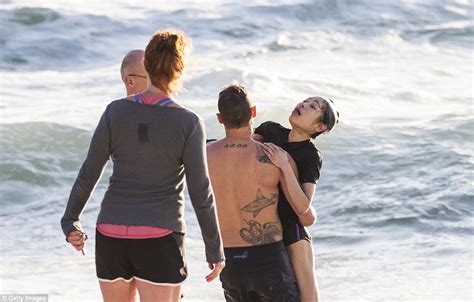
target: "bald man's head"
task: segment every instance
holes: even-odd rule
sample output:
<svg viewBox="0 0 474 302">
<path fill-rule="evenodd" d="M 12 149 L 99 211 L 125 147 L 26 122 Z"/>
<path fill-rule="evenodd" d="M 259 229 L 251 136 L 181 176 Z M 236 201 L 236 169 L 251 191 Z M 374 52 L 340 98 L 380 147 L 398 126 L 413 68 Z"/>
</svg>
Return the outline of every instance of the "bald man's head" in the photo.
<svg viewBox="0 0 474 302">
<path fill-rule="evenodd" d="M 127 53 L 122 62 L 121 67 L 121 77 L 126 87 L 127 91 L 127 95 L 134 94 L 145 90 L 147 83 L 147 78 L 145 70 L 143 66 L 144 50 L 135 49 Z"/>
</svg>

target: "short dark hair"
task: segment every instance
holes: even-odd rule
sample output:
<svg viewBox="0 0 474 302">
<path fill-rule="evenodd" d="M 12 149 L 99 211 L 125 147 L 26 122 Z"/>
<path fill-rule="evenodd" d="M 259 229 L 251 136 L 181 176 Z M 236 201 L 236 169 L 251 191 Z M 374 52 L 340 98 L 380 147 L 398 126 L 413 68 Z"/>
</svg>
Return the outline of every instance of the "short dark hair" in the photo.
<svg viewBox="0 0 474 302">
<path fill-rule="evenodd" d="M 323 114 L 321 116 L 316 122 L 321 122 L 327 126 L 327 130 L 323 132 L 317 132 L 312 134 L 311 137 L 313 139 L 320 135 L 320 134 L 330 132 L 335 126 L 339 121 L 339 113 L 335 107 L 335 106 L 334 102 L 330 99 L 320 98 L 323 100 L 323 104 L 321 109 L 323 110 Z"/>
<path fill-rule="evenodd" d="M 252 116 L 251 109 L 251 103 L 248 97 L 245 87 L 240 84 L 234 84 L 228 86 L 221 90 L 219 94 L 218 105 L 218 109 L 225 127 L 231 129 L 235 129 L 244 127 L 248 125 L 250 121 Z"/>
</svg>

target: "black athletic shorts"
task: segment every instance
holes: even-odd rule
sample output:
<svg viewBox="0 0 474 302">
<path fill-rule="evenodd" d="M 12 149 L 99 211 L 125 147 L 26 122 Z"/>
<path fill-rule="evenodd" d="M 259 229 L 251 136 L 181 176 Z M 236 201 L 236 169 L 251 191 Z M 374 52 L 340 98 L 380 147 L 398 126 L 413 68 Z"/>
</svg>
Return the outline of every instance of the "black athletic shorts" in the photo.
<svg viewBox="0 0 474 302">
<path fill-rule="evenodd" d="M 311 243 L 312 239 L 311 236 L 305 227 L 300 224 L 299 222 L 283 222 L 282 220 L 283 237 L 283 241 L 285 246 L 288 246 L 301 240 L 306 240 Z"/>
<path fill-rule="evenodd" d="M 109 237 L 102 234 L 96 230 L 96 242 L 95 255 L 97 276 L 100 281 L 112 282 L 120 279 L 129 282 L 135 279 L 157 285 L 178 285 L 186 279 L 187 275 L 187 269 L 185 264 L 184 255 L 183 235 L 178 233 L 173 233 L 164 237 L 145 239 L 126 239 Z"/>
<path fill-rule="evenodd" d="M 300 300 L 300 296 L 296 281 L 286 250 L 282 241 L 278 242 L 259 246 L 232 248 L 225 248 L 226 265 L 221 273 L 220 278 L 224 292 L 225 299 L 229 302 L 265 301 L 280 302 L 291 302 Z"/>
</svg>

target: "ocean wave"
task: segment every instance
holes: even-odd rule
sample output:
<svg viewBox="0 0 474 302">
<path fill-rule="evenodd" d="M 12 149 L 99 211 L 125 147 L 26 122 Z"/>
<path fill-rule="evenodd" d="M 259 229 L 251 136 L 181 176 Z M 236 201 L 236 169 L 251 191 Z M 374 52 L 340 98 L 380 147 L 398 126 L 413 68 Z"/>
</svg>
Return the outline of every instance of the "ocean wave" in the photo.
<svg viewBox="0 0 474 302">
<path fill-rule="evenodd" d="M 339 0 L 318 0 L 316 1 L 306 2 L 294 4 L 266 5 L 256 5 L 251 7 L 251 10 L 258 14 L 267 15 L 272 15 L 276 17 L 291 20 L 321 22 L 321 20 L 340 17 L 342 12 L 346 9 L 350 9 L 358 4 L 353 1 Z"/>
<path fill-rule="evenodd" d="M 462 220 L 469 216 L 474 207 L 471 203 L 471 205 L 463 203 L 462 200 L 470 201 L 474 200 L 474 196 L 466 194 L 461 196 L 451 194 L 442 198 L 446 201 L 433 205 L 428 205 L 425 209 L 421 210 L 420 217 L 424 219 L 436 220 L 453 221 L 457 221 Z"/>
<path fill-rule="evenodd" d="M 215 28 L 215 32 L 216 32 L 225 36 L 238 39 L 250 39 L 255 38 L 258 33 L 261 29 L 257 24 L 246 22 L 236 24 L 231 24 L 220 26 Z"/>
<path fill-rule="evenodd" d="M 192 95 L 204 95 L 216 100 L 215 103 L 211 103 L 213 107 L 217 105 L 217 94 L 220 89 L 225 86 L 237 81 L 241 83 L 246 82 L 248 74 L 244 69 L 236 67 L 231 67 L 223 68 L 217 67 L 212 69 L 204 71 L 200 73 L 194 73 L 193 75 L 186 84 L 188 92 Z"/>
<path fill-rule="evenodd" d="M 34 191 L 34 188 L 48 188 L 62 185 L 71 181 L 77 172 L 82 160 L 84 159 L 91 133 L 87 131 L 54 123 L 31 122 L 16 124 L 0 124 L 0 144 L 2 151 L 0 166 L 2 186 L 3 190 L 9 190 L 10 186 L 16 186 L 20 184 L 26 185 Z"/>
<path fill-rule="evenodd" d="M 311 235 L 316 243 L 317 244 L 326 244 L 337 245 L 338 247 L 348 245 L 367 244 L 371 237 L 370 235 L 364 234 L 351 235 L 345 234 L 347 235 L 329 234 L 320 235 L 316 233 Z"/>
<path fill-rule="evenodd" d="M 22 7 L 8 10 L 0 10 L 0 26 L 10 29 L 3 32 L 0 41 L 2 49 L 0 56 L 0 69 L 17 71 L 34 70 L 63 70 L 83 68 L 90 66 L 97 66 L 97 62 L 107 60 L 111 53 L 105 50 L 112 47 L 123 33 L 130 30 L 126 23 L 111 19 L 107 17 L 88 14 L 71 15 L 46 8 Z"/>
<path fill-rule="evenodd" d="M 305 32 L 300 30 L 296 32 L 290 32 L 280 33 L 273 41 L 268 44 L 267 48 L 271 51 L 283 51 L 295 49 L 295 50 L 304 49 L 318 49 L 318 51 L 329 50 L 336 50 L 344 46 L 350 38 L 340 32 L 333 30 L 318 30 L 309 32 Z"/>
<path fill-rule="evenodd" d="M 396 217 L 392 217 L 380 219 L 378 219 L 369 223 L 370 227 L 378 227 L 376 228 L 385 227 L 389 227 L 393 226 L 402 227 L 415 227 L 418 229 L 422 226 L 427 226 L 420 219 L 419 217 L 413 216 L 398 216 Z"/>
<path fill-rule="evenodd" d="M 453 143 L 451 142 L 462 143 L 471 142 L 474 138 L 474 116 L 467 115 L 451 114 L 442 114 L 432 119 L 427 123 L 428 127 L 426 130 L 430 132 L 430 138 L 437 141 L 444 142 L 442 141 Z"/>
<path fill-rule="evenodd" d="M 205 49 L 210 47 L 206 41 L 210 39 L 223 39 L 230 43 L 246 43 L 256 48 L 279 52 L 288 50 L 321 49 L 337 50 L 345 46 L 346 41 L 357 40 L 370 40 L 373 36 L 395 38 L 411 42 L 424 42 L 445 47 L 453 45 L 472 48 L 473 25 L 469 19 L 468 8 L 456 1 L 447 1 L 446 6 L 435 1 L 406 3 L 393 0 L 381 2 L 340 0 L 336 1 L 321 0 L 294 4 L 256 5 L 250 4 L 238 6 L 236 10 L 229 10 L 225 4 L 215 6 L 208 10 L 197 8 L 190 8 L 167 11 L 148 10 L 138 22 L 96 14 L 63 11 L 37 7 L 21 7 L 0 10 L 0 27 L 7 28 L 0 39 L 2 50 L 0 57 L 0 69 L 17 71 L 34 70 L 72 70 L 109 63 L 116 63 L 118 52 L 123 53 L 147 38 L 154 31 L 149 28 L 174 27 L 181 28 L 195 38 L 196 44 Z M 245 49 L 243 53 L 252 55 L 252 50 Z M 123 45 L 122 41 L 132 41 L 129 46 Z"/>
<path fill-rule="evenodd" d="M 28 7 L 22 7 L 24 8 L 15 9 L 10 12 L 7 16 L 0 16 L 3 18 L 7 17 L 10 22 L 19 24 L 29 26 L 35 25 L 43 23 L 54 22 L 60 18 L 60 14 L 54 10 L 46 8 Z"/>
<path fill-rule="evenodd" d="M 380 126 L 374 131 L 344 125 L 332 134 L 317 144 L 323 154 L 323 167 L 317 193 L 314 202 L 320 216 L 318 224 L 343 225 L 345 228 L 362 231 L 368 228 L 399 230 L 409 229 L 416 233 L 438 232 L 441 226 L 445 232 L 455 233 L 463 229 L 463 233 L 472 232 L 472 228 L 466 223 L 472 213 L 474 197 L 470 193 L 472 185 L 468 176 L 473 169 L 472 156 L 472 148 L 473 118 L 456 114 L 445 114 L 426 122 L 421 126 L 406 126 L 402 123 L 397 126 L 393 124 L 388 127 Z M 467 150 L 462 155 L 457 149 Z"/>
<path fill-rule="evenodd" d="M 451 193 L 441 191 L 434 188 L 437 184 L 432 183 L 432 187 L 426 186 L 422 189 L 411 187 L 403 181 L 401 182 L 394 179 L 392 184 L 384 184 L 366 183 L 364 189 L 349 189 L 336 191 L 334 187 L 331 192 L 338 192 L 338 196 L 329 202 L 327 195 L 331 193 L 321 193 L 316 197 L 321 224 L 342 224 L 351 229 L 358 230 L 375 228 L 396 227 L 411 228 L 416 232 L 436 231 L 441 226 L 447 230 L 460 228 L 459 223 L 469 218 L 473 208 L 472 201 L 474 196 L 456 189 Z M 319 190 L 329 192 L 328 187 L 322 185 Z M 359 182 L 353 181 L 351 186 L 362 186 Z M 341 180 L 347 185 L 349 180 Z M 463 226 L 468 228 L 468 224 Z M 420 181 L 419 185 L 423 185 Z"/>
<path fill-rule="evenodd" d="M 321 0 L 307 3 L 289 4 L 270 6 L 256 6 L 251 8 L 258 14 L 275 16 L 276 22 L 285 27 L 285 20 L 297 20 L 303 28 L 321 29 L 330 28 L 336 28 L 345 34 L 367 39 L 374 36 L 383 36 L 391 32 L 397 32 L 400 39 L 417 43 L 426 41 L 432 45 L 459 46 L 471 49 L 473 40 L 473 24 L 469 5 L 455 1 L 414 1 L 410 3 L 400 3 L 400 1 L 385 1 L 381 2 L 365 1 L 348 1 L 344 0 L 332 1 Z M 271 46 L 279 51 L 281 46 L 278 42 Z"/>
<path fill-rule="evenodd" d="M 472 47 L 474 40 L 473 36 L 474 32 L 474 26 L 473 21 L 461 20 L 459 21 L 455 21 L 425 26 L 415 29 L 406 29 L 400 34 L 403 39 L 414 41 L 422 40 L 423 41 L 428 40 L 430 44 L 443 46 L 459 46 L 468 48 Z"/>
</svg>

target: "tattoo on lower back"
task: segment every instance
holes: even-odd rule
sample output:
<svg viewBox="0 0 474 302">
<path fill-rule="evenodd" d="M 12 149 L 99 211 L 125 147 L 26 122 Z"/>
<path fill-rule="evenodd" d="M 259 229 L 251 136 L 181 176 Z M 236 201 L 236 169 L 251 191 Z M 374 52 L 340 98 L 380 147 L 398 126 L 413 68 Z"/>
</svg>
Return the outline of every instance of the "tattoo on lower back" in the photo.
<svg viewBox="0 0 474 302">
<path fill-rule="evenodd" d="M 271 194 L 269 198 L 264 196 L 260 189 L 258 189 L 256 199 L 240 209 L 242 210 L 240 211 L 252 213 L 254 218 L 265 208 L 272 205 L 276 204 L 278 200 L 278 194 L 279 193 Z"/>
<path fill-rule="evenodd" d="M 246 148 L 249 146 L 246 144 L 239 144 L 241 143 L 237 144 L 233 143 L 234 144 L 226 144 L 225 143 L 224 148 Z"/>
<path fill-rule="evenodd" d="M 257 159 L 259 162 L 268 164 L 272 164 L 271 160 L 270 160 L 264 152 L 262 147 L 261 146 L 257 144 L 256 146 L 257 150 Z"/>
<path fill-rule="evenodd" d="M 253 220 L 248 221 L 244 220 L 248 227 L 249 228 L 242 228 L 239 233 L 242 239 L 248 243 L 254 245 L 258 245 L 272 243 L 281 240 L 282 232 L 278 227 L 278 223 L 274 222 L 269 222 L 262 225 L 260 222 Z"/>
</svg>

